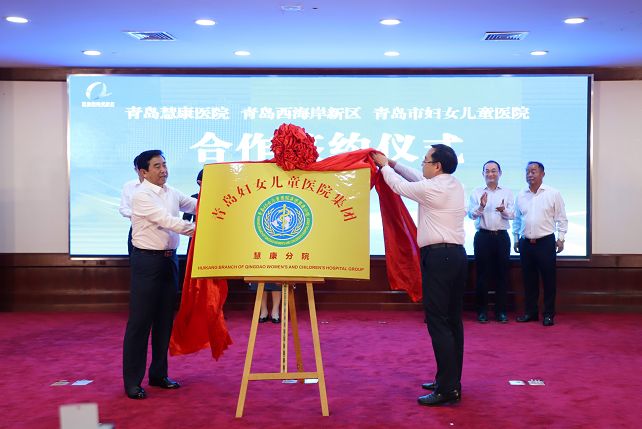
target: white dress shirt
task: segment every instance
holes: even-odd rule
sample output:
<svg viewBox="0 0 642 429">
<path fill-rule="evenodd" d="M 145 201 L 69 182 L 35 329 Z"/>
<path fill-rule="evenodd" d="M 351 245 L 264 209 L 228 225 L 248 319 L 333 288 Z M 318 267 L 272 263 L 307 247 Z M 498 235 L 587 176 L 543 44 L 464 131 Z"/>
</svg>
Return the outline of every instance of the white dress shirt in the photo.
<svg viewBox="0 0 642 429">
<path fill-rule="evenodd" d="M 515 206 L 515 219 L 513 222 L 513 233 L 518 236 L 530 239 L 537 239 L 557 232 L 557 239 L 563 241 L 568 230 L 568 221 L 566 215 L 564 202 L 559 191 L 542 183 L 536 193 L 531 192 L 528 188 L 521 191 L 517 196 Z"/>
<path fill-rule="evenodd" d="M 469 197 L 468 216 L 475 221 L 475 226 L 477 230 L 482 229 L 493 231 L 510 230 L 509 220 L 514 219 L 514 197 L 512 191 L 509 189 L 497 186 L 495 190 L 485 187 L 476 188 Z M 484 209 L 480 205 L 480 200 L 485 191 L 487 195 L 487 201 Z M 505 208 L 501 213 L 495 209 L 502 204 L 502 200 Z"/>
<path fill-rule="evenodd" d="M 132 211 L 131 206 L 132 197 L 138 187 L 142 183 L 137 179 L 126 182 L 123 186 L 121 194 L 121 199 L 119 209 L 120 214 L 124 217 L 131 218 Z"/>
<path fill-rule="evenodd" d="M 188 235 L 194 234 L 195 224 L 183 220 L 179 215 L 179 211 L 195 214 L 197 200 L 182 193 L 166 185 L 159 187 L 144 179 L 132 197 L 132 243 L 136 248 L 154 250 L 175 250 L 179 244 L 179 234 Z"/>
<path fill-rule="evenodd" d="M 465 239 L 464 220 L 466 213 L 464 190 L 460 182 L 453 176 L 449 174 L 440 174 L 428 180 L 418 171 L 397 163 L 393 169 L 389 166 L 385 166 L 381 169 L 384 179 L 394 192 L 418 202 L 418 225 L 417 242 L 419 247 L 440 243 L 464 244 Z"/>
</svg>

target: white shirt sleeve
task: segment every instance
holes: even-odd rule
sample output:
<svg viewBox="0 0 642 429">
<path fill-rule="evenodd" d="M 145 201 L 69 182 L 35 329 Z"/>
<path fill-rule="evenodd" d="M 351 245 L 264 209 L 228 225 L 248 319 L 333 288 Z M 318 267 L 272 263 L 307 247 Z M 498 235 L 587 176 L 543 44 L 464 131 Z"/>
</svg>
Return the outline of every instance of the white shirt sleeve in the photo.
<svg viewBox="0 0 642 429">
<path fill-rule="evenodd" d="M 147 219 L 148 221 L 161 227 L 175 232 L 179 234 L 188 235 L 193 233 L 195 226 L 193 223 L 185 221 L 179 217 L 174 216 L 164 207 L 156 202 L 148 192 L 137 192 L 132 199 L 132 211 L 138 217 Z M 192 208 L 192 212 L 194 211 L 195 203 Z"/>
<path fill-rule="evenodd" d="M 565 241 L 565 235 L 568 231 L 568 222 L 565 210 L 565 204 L 561 195 L 562 194 L 558 192 L 555 197 L 555 212 L 554 219 L 556 227 L 558 234 L 558 240 Z"/>
<path fill-rule="evenodd" d="M 480 201 L 481 196 L 477 190 L 474 190 L 469 197 L 469 201 L 467 213 L 469 218 L 475 220 L 483 215 L 483 210 L 480 206 Z"/>
<path fill-rule="evenodd" d="M 393 169 L 394 171 L 408 181 L 413 182 L 417 182 L 423 180 L 424 178 L 423 174 L 417 170 L 403 165 L 404 164 L 396 163 Z"/>
<path fill-rule="evenodd" d="M 505 208 L 501 215 L 503 219 L 511 220 L 515 218 L 515 201 L 512 193 L 509 189 L 505 189 L 506 198 L 504 200 L 504 204 Z"/>
<path fill-rule="evenodd" d="M 381 170 L 385 181 L 394 192 L 400 195 L 411 199 L 417 202 L 425 202 L 425 185 L 420 181 L 409 181 L 404 177 L 397 173 L 396 169 L 399 164 L 394 169 L 386 164 Z"/>
<path fill-rule="evenodd" d="M 123 217 L 127 218 L 131 218 L 132 211 L 131 206 L 131 200 L 132 196 L 129 184 L 125 184 L 121 193 L 121 199 L 119 208 L 119 212 Z"/>
<path fill-rule="evenodd" d="M 514 218 L 512 224 L 513 230 L 513 234 L 516 238 L 516 242 L 519 237 L 519 235 L 521 228 L 522 220 L 522 216 L 523 216 L 519 208 L 519 202 L 518 204 L 520 194 L 519 193 L 515 199 L 514 208 Z"/>
<path fill-rule="evenodd" d="M 185 194 L 179 194 L 179 203 L 180 211 L 184 213 L 196 214 L 197 199 L 193 198 L 194 197 L 183 195 Z"/>
</svg>

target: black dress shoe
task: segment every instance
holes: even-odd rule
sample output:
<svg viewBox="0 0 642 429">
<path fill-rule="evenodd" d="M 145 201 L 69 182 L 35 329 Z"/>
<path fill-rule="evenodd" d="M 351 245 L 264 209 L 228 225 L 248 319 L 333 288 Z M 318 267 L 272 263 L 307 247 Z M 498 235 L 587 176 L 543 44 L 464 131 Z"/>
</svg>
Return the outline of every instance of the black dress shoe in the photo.
<svg viewBox="0 0 642 429">
<path fill-rule="evenodd" d="M 260 323 L 264 323 L 268 321 L 268 316 L 264 316 L 266 317 L 260 317 L 258 322 Z"/>
<path fill-rule="evenodd" d="M 539 319 L 537 315 L 534 316 L 532 315 L 525 314 L 525 315 L 517 317 L 516 321 L 522 323 L 534 321 L 538 321 Z"/>
<path fill-rule="evenodd" d="M 430 390 L 432 391 L 436 390 L 438 386 L 436 382 L 428 382 L 423 384 L 422 383 L 422 388 L 426 390 Z"/>
<path fill-rule="evenodd" d="M 554 324 L 554 320 L 553 316 L 545 316 L 543 320 L 543 325 L 546 326 L 553 326 Z"/>
<path fill-rule="evenodd" d="M 176 389 L 180 387 L 179 383 L 173 380 L 168 377 L 164 377 L 160 379 L 151 379 L 149 380 L 149 384 L 150 386 L 159 387 L 165 389 Z"/>
<path fill-rule="evenodd" d="M 439 405 L 459 402 L 461 399 L 460 391 L 455 389 L 449 392 L 440 393 L 436 392 L 431 393 L 427 395 L 419 397 L 417 402 L 421 405 L 430 406 L 435 406 Z"/>
<path fill-rule="evenodd" d="M 508 318 L 505 313 L 502 312 L 496 315 L 496 321 L 500 323 L 506 323 L 508 322 Z"/>
<path fill-rule="evenodd" d="M 142 387 L 138 386 L 134 387 L 136 388 L 130 389 L 126 389 L 126 394 L 128 398 L 133 399 L 139 400 L 147 398 L 145 390 Z"/>
<path fill-rule="evenodd" d="M 488 322 L 488 318 L 486 313 L 482 312 L 481 311 L 478 315 L 477 320 L 479 323 L 486 323 Z"/>
<path fill-rule="evenodd" d="M 279 317 L 275 318 L 271 318 L 272 323 L 278 324 L 281 321 Z"/>
</svg>

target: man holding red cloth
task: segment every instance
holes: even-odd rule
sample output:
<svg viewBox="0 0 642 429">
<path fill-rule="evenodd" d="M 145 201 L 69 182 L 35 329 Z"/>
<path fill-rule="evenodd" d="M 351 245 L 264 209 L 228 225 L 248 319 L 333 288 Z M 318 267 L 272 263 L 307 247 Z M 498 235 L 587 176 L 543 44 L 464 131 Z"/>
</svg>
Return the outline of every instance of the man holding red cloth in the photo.
<svg viewBox="0 0 642 429">
<path fill-rule="evenodd" d="M 418 202 L 418 227 L 417 242 L 421 250 L 421 262 L 423 301 L 437 366 L 435 381 L 421 385 L 425 389 L 434 391 L 417 399 L 420 405 L 431 406 L 460 401 L 461 395 L 461 379 L 464 341 L 462 317 L 463 296 L 467 275 L 467 255 L 463 246 L 465 238 L 464 221 L 466 214 L 464 188 L 452 174 L 458 165 L 457 157 L 453 149 L 443 144 L 436 144 L 431 147 L 422 163 L 422 172 L 398 164 L 379 153 L 372 154 L 372 158 L 380 168 L 386 182 L 394 192 Z"/>
</svg>

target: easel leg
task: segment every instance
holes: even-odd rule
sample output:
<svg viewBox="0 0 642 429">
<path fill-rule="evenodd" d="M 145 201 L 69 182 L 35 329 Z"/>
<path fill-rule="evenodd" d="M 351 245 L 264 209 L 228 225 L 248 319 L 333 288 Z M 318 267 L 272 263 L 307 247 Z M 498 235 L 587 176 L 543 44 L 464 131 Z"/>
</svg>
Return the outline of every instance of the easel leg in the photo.
<svg viewBox="0 0 642 429">
<path fill-rule="evenodd" d="M 318 381 L 321 404 L 322 412 L 322 416 L 329 416 L 329 412 L 327 398 L 324 373 L 320 345 L 318 326 L 316 314 L 316 310 L 314 298 L 313 285 L 310 281 L 306 284 L 311 326 L 315 357 L 316 371 L 318 374 Z"/>
<path fill-rule="evenodd" d="M 298 372 L 303 372 L 304 370 L 302 359 L 300 342 L 296 312 L 295 298 L 294 289 L 293 285 L 290 285 L 289 300 L 289 304 L 291 325 L 296 356 L 296 363 Z M 298 380 L 303 384 L 304 379 Z"/>
<path fill-rule="evenodd" d="M 248 343 L 245 363 L 243 373 L 241 387 L 238 400 L 236 412 L 236 418 L 242 417 L 251 367 L 257 331 L 262 298 L 264 293 L 264 282 L 259 282 L 258 284 L 253 315 Z"/>
<path fill-rule="evenodd" d="M 281 285 L 282 292 L 281 311 L 281 342 L 280 365 L 280 373 L 288 373 L 288 320 L 289 286 L 286 282 Z"/>
</svg>

